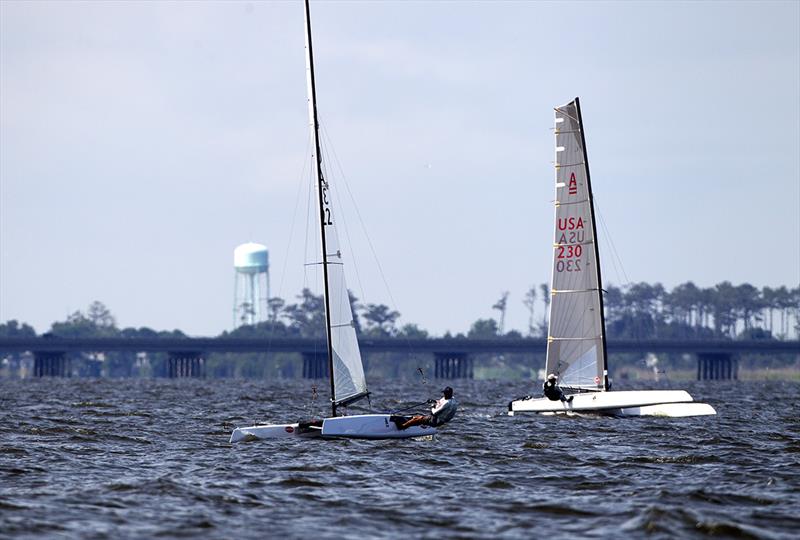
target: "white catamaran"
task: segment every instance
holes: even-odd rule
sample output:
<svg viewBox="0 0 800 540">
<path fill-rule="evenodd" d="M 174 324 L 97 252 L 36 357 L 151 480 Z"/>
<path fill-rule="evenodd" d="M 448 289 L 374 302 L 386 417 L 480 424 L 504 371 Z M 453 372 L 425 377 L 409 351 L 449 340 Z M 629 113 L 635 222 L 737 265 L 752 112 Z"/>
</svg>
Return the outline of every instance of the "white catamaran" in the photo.
<svg viewBox="0 0 800 540">
<path fill-rule="evenodd" d="M 327 349 L 331 394 L 331 418 L 286 424 L 271 424 L 237 428 L 231 434 L 230 443 L 243 440 L 267 438 L 303 437 L 380 439 L 420 437 L 434 435 L 436 428 L 428 426 L 415 426 L 402 430 L 398 429 L 390 414 L 369 414 L 346 416 L 337 415 L 339 408 L 369 396 L 345 278 L 342 252 L 338 238 L 329 194 L 330 186 L 324 176 L 317 109 L 310 19 L 309 0 L 305 0 L 306 54 L 309 113 L 311 131 L 314 142 L 313 169 L 316 186 L 321 236 L 321 252 L 323 275 Z"/>
<path fill-rule="evenodd" d="M 685 390 L 609 391 L 604 313 L 594 207 L 579 98 L 571 102 L 555 109 L 555 231 L 549 327 L 547 345 L 546 373 L 557 375 L 560 388 L 572 400 L 564 401 L 530 396 L 509 402 L 508 413 L 529 412 L 546 414 L 563 413 L 595 413 L 626 416 L 660 416 L 679 417 L 717 414 L 709 404 L 695 402 Z"/>
</svg>

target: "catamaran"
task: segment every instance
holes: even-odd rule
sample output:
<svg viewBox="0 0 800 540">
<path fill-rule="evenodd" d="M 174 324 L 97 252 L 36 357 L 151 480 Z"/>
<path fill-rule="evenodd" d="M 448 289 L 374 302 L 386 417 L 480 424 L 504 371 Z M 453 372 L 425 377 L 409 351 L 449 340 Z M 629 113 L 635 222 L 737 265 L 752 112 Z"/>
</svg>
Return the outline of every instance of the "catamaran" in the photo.
<svg viewBox="0 0 800 540">
<path fill-rule="evenodd" d="M 269 424 L 235 428 L 230 437 L 230 443 L 251 439 L 300 437 L 383 439 L 420 437 L 434 435 L 436 428 L 428 426 L 413 426 L 400 431 L 390 414 L 368 414 L 345 416 L 339 414 L 343 407 L 369 396 L 345 278 L 342 249 L 338 237 L 329 194 L 331 186 L 324 173 L 316 98 L 309 0 L 305 0 L 306 63 L 310 128 L 315 145 L 312 158 L 319 215 L 321 242 L 321 263 L 323 277 L 326 336 L 331 399 L 331 416 L 325 419 L 283 424 Z"/>
<path fill-rule="evenodd" d="M 676 417 L 713 415 L 717 412 L 708 404 L 695 402 L 685 390 L 609 391 L 605 323 L 594 205 L 580 104 L 577 96 L 573 101 L 555 109 L 555 239 L 554 243 L 549 326 L 547 342 L 546 374 L 556 374 L 561 389 L 567 397 L 566 401 L 529 396 L 509 402 L 508 413 L 529 412 L 545 414 L 570 413 L 594 413 L 624 416 L 659 416 Z"/>
</svg>

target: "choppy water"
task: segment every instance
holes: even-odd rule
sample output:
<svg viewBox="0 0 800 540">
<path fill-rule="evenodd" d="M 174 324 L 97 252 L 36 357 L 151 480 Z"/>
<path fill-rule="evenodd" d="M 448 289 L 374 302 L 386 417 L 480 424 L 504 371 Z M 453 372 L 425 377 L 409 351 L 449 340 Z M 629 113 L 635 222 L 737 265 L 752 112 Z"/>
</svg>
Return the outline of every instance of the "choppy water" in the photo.
<svg viewBox="0 0 800 540">
<path fill-rule="evenodd" d="M 646 536 L 650 538 L 704 536 L 759 538 L 797 538 L 800 527 L 800 384 L 712 382 L 684 385 L 692 394 L 716 406 L 719 416 L 693 419 L 506 417 L 504 404 L 530 389 L 521 382 L 457 381 L 454 385 L 462 407 L 458 416 L 431 441 L 363 441 L 283 440 L 227 444 L 231 428 L 258 420 L 290 421 L 306 416 L 310 382 L 187 380 L 51 380 L 0 381 L 0 536 L 57 538 L 184 537 L 232 538 L 297 537 L 331 538 L 354 537 L 497 538 Z M 431 396 L 439 386 L 373 381 L 376 410 L 401 406 L 384 396 L 405 396 L 412 402 Z"/>
</svg>

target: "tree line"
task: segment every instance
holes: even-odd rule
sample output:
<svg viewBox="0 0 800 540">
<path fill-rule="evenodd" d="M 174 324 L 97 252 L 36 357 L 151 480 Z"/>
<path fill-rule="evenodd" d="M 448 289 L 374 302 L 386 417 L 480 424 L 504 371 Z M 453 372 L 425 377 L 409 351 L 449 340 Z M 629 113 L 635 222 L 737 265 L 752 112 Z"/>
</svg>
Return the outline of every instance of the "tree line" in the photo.
<svg viewBox="0 0 800 540">
<path fill-rule="evenodd" d="M 726 281 L 704 289 L 689 281 L 668 290 L 661 284 L 636 283 L 622 287 L 611 285 L 603 292 L 608 337 L 629 338 L 726 338 L 787 339 L 800 333 L 800 286 L 792 289 L 785 286 L 759 288 L 747 283 L 735 285 Z M 231 331 L 223 331 L 220 337 L 229 336 L 324 337 L 324 298 L 304 288 L 291 303 L 277 297 L 269 299 L 269 319 L 254 325 L 243 325 Z M 522 301 L 529 313 L 527 332 L 503 329 L 509 294 L 505 291 L 491 309 L 498 311 L 498 317 L 477 319 L 466 332 L 447 337 L 485 338 L 490 337 L 546 337 L 550 290 L 546 283 L 529 288 Z M 75 311 L 64 320 L 53 322 L 47 334 L 62 337 L 177 337 L 186 335 L 179 330 L 159 331 L 148 328 L 118 328 L 114 314 L 101 302 L 95 301 L 84 311 Z M 429 332 L 412 323 L 399 324 L 401 313 L 383 304 L 363 303 L 351 291 L 349 298 L 357 335 L 368 337 L 393 337 L 430 338 Z M 36 336 L 35 330 L 28 324 L 11 320 L 0 324 L 0 337 Z"/>
<path fill-rule="evenodd" d="M 734 285 L 726 281 L 704 289 L 688 281 L 668 290 L 660 284 L 637 283 L 621 287 L 611 285 L 603 293 L 608 338 L 659 339 L 789 339 L 800 335 L 800 287 L 757 288 L 749 284 Z M 324 337 L 324 305 L 322 296 L 305 289 L 290 302 L 280 298 L 269 299 L 269 320 L 223 332 L 219 337 Z M 466 332 L 443 337 L 494 338 L 547 337 L 550 290 L 546 283 L 529 288 L 521 301 L 529 311 L 528 326 L 525 332 L 503 329 L 510 296 L 506 291 L 491 308 L 499 313 L 497 317 L 477 319 Z M 61 337 L 185 337 L 181 330 L 159 331 L 148 328 L 118 327 L 115 317 L 103 303 L 95 301 L 84 311 L 75 311 L 63 321 L 54 322 L 45 334 Z M 257 354 L 212 354 L 207 363 L 210 376 L 264 377 L 270 374 L 286 377 L 296 377 L 301 367 L 296 354 L 273 354 L 267 359 Z M 103 375 L 118 376 L 149 376 L 161 374 L 166 365 L 166 354 L 139 355 L 119 352 L 75 355 L 76 375 Z M 424 339 L 432 336 L 414 323 L 399 324 L 401 313 L 383 304 L 363 303 L 351 292 L 349 298 L 357 335 L 366 338 L 394 337 Z M 0 337 L 33 337 L 37 334 L 31 325 L 11 320 L 0 324 Z M 0 351 L 0 370 L 19 359 L 14 356 Z M 393 365 L 396 371 L 400 361 L 383 363 Z"/>
<path fill-rule="evenodd" d="M 706 288 L 699 287 L 690 281 L 668 290 L 661 284 L 635 283 L 622 287 L 611 285 L 603 292 L 607 336 L 614 338 L 709 338 L 784 339 L 800 335 L 800 286 L 793 289 L 784 286 L 758 288 L 748 283 L 733 285 L 728 280 Z M 522 300 L 529 312 L 528 336 L 547 336 L 547 312 L 551 291 L 546 283 L 530 288 Z M 536 321 L 535 310 L 537 297 L 543 299 L 543 315 Z M 493 308 L 504 307 L 507 292 Z"/>
</svg>

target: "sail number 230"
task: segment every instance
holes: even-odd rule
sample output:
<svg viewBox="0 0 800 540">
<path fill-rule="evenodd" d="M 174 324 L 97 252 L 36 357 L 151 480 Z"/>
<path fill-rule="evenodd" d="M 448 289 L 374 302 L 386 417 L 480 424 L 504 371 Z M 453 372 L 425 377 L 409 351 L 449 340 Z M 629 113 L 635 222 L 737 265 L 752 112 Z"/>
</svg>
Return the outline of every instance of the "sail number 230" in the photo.
<svg viewBox="0 0 800 540">
<path fill-rule="evenodd" d="M 557 247 L 556 264 L 556 272 L 577 272 L 581 271 L 581 262 L 579 258 L 582 254 L 582 245 L 562 245 Z"/>
<path fill-rule="evenodd" d="M 582 256 L 582 245 L 562 245 L 558 246 L 558 250 L 557 259 L 568 259 Z"/>
</svg>

